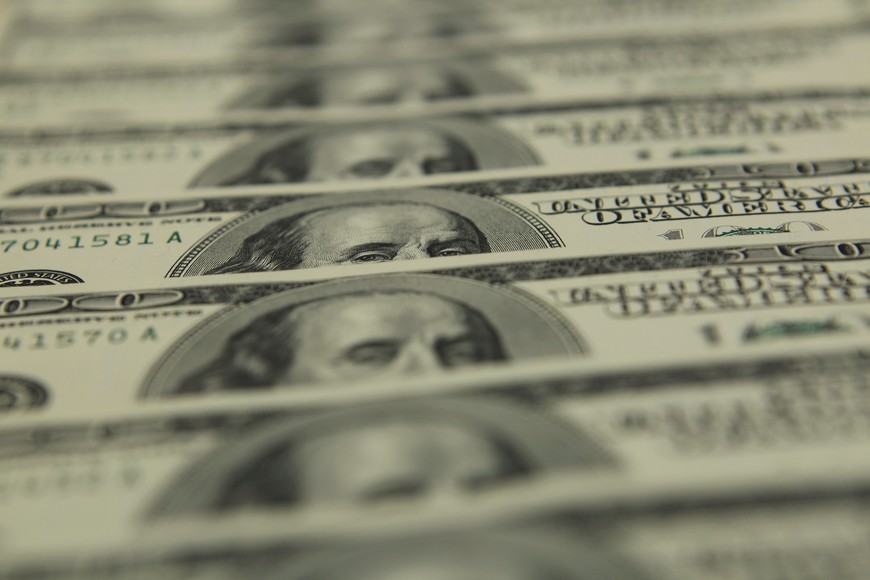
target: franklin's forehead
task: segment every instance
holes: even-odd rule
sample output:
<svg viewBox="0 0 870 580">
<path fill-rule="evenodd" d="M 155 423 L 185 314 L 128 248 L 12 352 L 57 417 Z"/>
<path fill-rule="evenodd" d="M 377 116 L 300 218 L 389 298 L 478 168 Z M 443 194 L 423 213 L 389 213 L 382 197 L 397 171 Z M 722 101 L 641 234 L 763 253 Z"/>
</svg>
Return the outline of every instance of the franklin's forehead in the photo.
<svg viewBox="0 0 870 580">
<path fill-rule="evenodd" d="M 475 577 L 494 577 L 512 580 L 530 580 L 544 578 L 560 579 L 574 577 L 552 563 L 515 545 L 493 545 L 470 536 L 457 542 L 434 542 L 430 545 L 404 545 L 398 550 L 385 551 L 360 557 L 351 562 L 344 562 L 343 570 L 337 570 L 328 577 L 336 579 L 397 580 L 408 578 L 418 578 L 422 580 L 462 580 Z"/>
<path fill-rule="evenodd" d="M 464 306 L 435 295 L 400 292 L 395 294 L 358 295 L 330 297 L 306 304 L 297 309 L 292 319 L 295 323 L 297 336 L 317 337 L 321 340 L 329 339 L 333 345 L 354 341 L 366 337 L 400 335 L 411 333 L 427 333 L 442 331 L 463 332 L 477 328 L 482 322 Z"/>
<path fill-rule="evenodd" d="M 385 222 L 390 222 L 397 227 L 404 228 L 409 225 L 420 225 L 432 222 L 455 225 L 466 224 L 469 220 L 450 211 L 433 205 L 423 203 L 377 201 L 368 203 L 325 208 L 312 213 L 306 222 L 312 232 L 326 235 L 330 237 L 340 236 L 343 232 L 335 230 L 326 224 L 338 222 L 345 226 L 356 227 L 383 226 Z M 401 221 L 395 221 L 398 216 Z"/>
<path fill-rule="evenodd" d="M 421 293 L 409 291 L 398 291 L 394 292 L 349 294 L 323 298 L 300 306 L 297 311 L 304 314 L 306 318 L 308 314 L 322 315 L 330 313 L 334 316 L 362 311 L 369 312 L 399 313 L 403 311 L 408 311 L 424 313 L 453 314 L 464 317 L 468 310 L 463 305 L 433 294 Z"/>
</svg>

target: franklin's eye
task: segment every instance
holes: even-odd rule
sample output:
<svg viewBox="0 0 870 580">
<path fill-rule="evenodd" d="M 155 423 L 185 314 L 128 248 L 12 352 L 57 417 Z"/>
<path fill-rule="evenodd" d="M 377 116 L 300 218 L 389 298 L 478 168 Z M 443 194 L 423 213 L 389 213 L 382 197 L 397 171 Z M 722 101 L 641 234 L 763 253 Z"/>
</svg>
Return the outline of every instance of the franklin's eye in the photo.
<svg viewBox="0 0 870 580">
<path fill-rule="evenodd" d="M 462 247 L 451 247 L 445 248 L 439 250 L 432 255 L 435 257 L 447 257 L 465 255 L 476 253 L 468 248 Z"/>
<path fill-rule="evenodd" d="M 460 340 L 439 345 L 439 350 L 440 356 L 444 364 L 449 367 L 473 364 L 479 361 L 481 357 L 478 346 L 474 341 L 468 340 Z"/>
<path fill-rule="evenodd" d="M 344 354 L 344 358 L 355 365 L 363 366 L 376 367 L 385 366 L 391 363 L 397 356 L 399 352 L 399 345 L 392 342 L 371 342 L 357 345 L 347 350 Z"/>
<path fill-rule="evenodd" d="M 352 263 L 376 263 L 389 261 L 393 260 L 393 256 L 384 252 L 369 251 L 367 252 L 362 252 L 349 258 L 348 261 Z"/>
<path fill-rule="evenodd" d="M 429 159 L 424 162 L 424 173 L 429 174 L 449 173 L 453 172 L 462 171 L 463 169 L 457 161 L 448 157 L 447 158 Z"/>
<path fill-rule="evenodd" d="M 392 170 L 395 164 L 394 160 L 386 159 L 378 159 L 360 162 L 350 167 L 348 172 L 357 177 L 364 178 L 374 178 L 383 177 L 389 174 Z"/>
</svg>

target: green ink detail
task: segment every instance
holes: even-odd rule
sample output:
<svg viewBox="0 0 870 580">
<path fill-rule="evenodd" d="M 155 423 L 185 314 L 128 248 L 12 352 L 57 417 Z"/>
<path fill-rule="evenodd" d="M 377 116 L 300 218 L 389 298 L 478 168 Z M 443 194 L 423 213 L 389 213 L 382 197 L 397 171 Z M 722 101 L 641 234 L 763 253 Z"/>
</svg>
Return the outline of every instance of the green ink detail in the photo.
<svg viewBox="0 0 870 580">
<path fill-rule="evenodd" d="M 824 334 L 849 332 L 849 328 L 842 326 L 834 320 L 820 321 L 813 321 L 805 320 L 801 321 L 778 322 L 759 328 L 749 328 L 745 334 L 745 340 L 749 342 L 762 341 L 801 336 L 810 336 Z"/>
<path fill-rule="evenodd" d="M 733 236 L 756 235 L 776 234 L 785 232 L 785 230 L 781 228 L 752 227 L 748 228 L 736 228 L 727 232 L 716 234 L 715 237 L 728 237 Z"/>
<path fill-rule="evenodd" d="M 749 153 L 748 149 L 744 146 L 724 147 L 703 147 L 684 150 L 679 150 L 672 153 L 671 157 L 677 158 L 703 156 L 726 155 L 740 154 Z"/>
</svg>

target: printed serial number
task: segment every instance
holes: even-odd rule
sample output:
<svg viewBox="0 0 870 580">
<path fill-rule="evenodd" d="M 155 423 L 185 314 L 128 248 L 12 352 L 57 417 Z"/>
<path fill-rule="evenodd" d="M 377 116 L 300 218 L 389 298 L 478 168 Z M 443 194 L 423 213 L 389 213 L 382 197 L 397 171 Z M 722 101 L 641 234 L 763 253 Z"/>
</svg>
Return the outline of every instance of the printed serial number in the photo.
<svg viewBox="0 0 870 580">
<path fill-rule="evenodd" d="M 24 240 L 0 240 L 0 252 L 5 253 L 16 251 L 32 252 L 41 249 L 50 249 L 54 250 L 96 248 L 114 246 L 118 247 L 131 246 L 144 246 L 156 244 L 150 233 L 141 233 L 137 234 L 96 234 L 90 237 L 74 235 L 66 238 L 32 238 Z M 181 243 L 181 237 L 178 232 L 174 232 L 162 243 L 166 244 L 175 243 Z"/>
<path fill-rule="evenodd" d="M 54 333 L 34 333 L 27 337 L 4 336 L 0 345 L 3 349 L 14 350 L 40 350 L 52 348 L 67 348 L 79 345 L 91 346 L 110 345 L 120 345 L 130 342 L 145 342 L 157 340 L 157 332 L 152 326 L 140 332 L 132 333 L 124 328 L 75 330 L 61 331 Z"/>
</svg>

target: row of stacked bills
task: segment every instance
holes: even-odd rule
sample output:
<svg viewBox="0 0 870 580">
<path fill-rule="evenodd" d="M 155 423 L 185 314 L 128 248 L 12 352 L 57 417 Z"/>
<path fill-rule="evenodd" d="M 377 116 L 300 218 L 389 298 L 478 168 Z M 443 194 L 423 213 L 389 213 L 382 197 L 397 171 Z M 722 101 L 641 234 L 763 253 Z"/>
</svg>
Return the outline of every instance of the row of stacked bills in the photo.
<svg viewBox="0 0 870 580">
<path fill-rule="evenodd" d="M 870 574 L 870 233 L 870 103 L 870 0 L 4 0 L 0 6 L 0 580 L 399 580 L 866 580 Z"/>
</svg>

